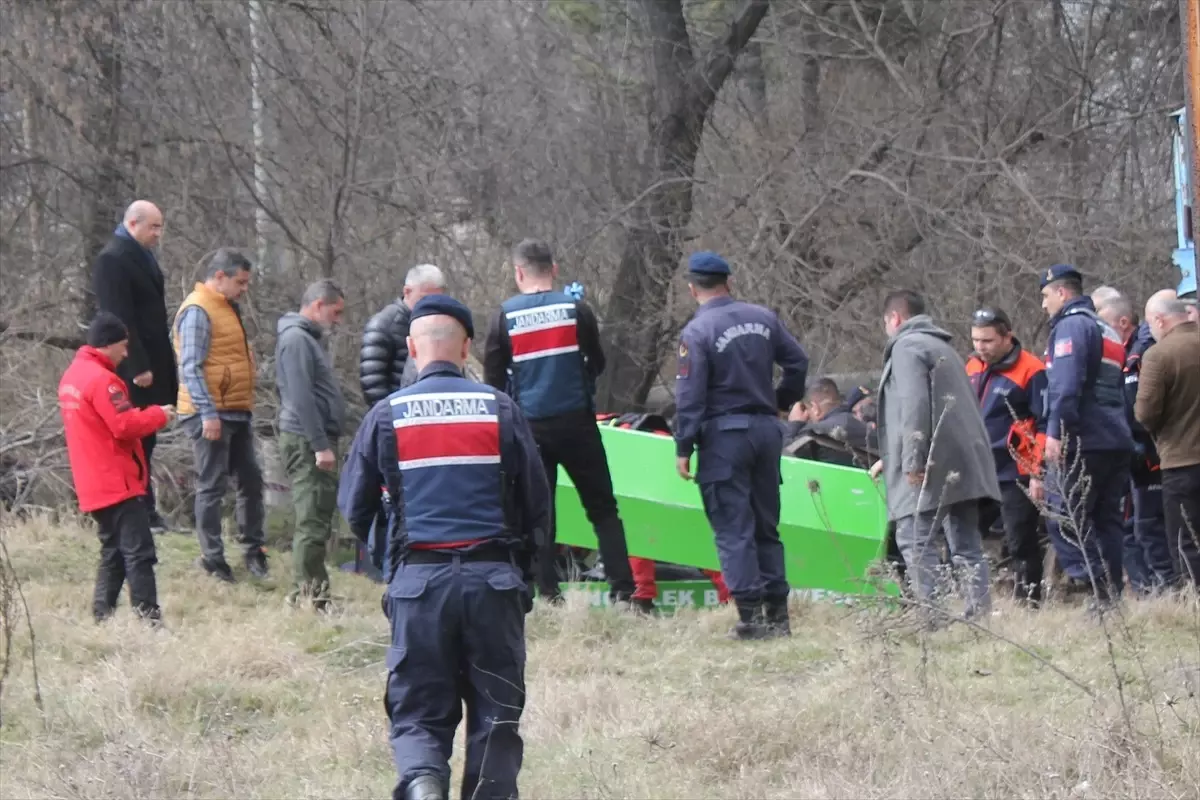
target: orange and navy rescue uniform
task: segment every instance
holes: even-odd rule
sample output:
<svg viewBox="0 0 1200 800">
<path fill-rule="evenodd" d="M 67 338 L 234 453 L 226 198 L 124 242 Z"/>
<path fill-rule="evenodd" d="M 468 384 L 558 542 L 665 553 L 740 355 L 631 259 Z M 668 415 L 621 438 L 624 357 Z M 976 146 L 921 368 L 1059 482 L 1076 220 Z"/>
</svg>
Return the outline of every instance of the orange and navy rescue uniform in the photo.
<svg viewBox="0 0 1200 800">
<path fill-rule="evenodd" d="M 1043 412 L 1048 381 L 1043 361 L 1022 348 L 1018 340 L 1014 339 L 1013 349 L 998 364 L 990 365 L 975 353 L 967 361 L 966 368 L 984 419 L 996 462 L 997 475 L 999 482 L 1014 481 L 1023 476 L 1040 476 L 1046 432 L 1046 416 Z"/>
</svg>

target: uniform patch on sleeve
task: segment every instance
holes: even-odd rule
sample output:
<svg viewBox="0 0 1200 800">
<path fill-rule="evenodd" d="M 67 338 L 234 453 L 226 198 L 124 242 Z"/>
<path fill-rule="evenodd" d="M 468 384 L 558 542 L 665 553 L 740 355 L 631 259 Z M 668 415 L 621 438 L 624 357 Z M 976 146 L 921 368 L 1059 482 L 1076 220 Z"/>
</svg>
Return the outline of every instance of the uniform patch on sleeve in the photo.
<svg viewBox="0 0 1200 800">
<path fill-rule="evenodd" d="M 109 400 L 115 410 L 119 413 L 132 409 L 126 392 L 124 388 L 117 384 L 110 384 L 108 387 L 108 394 Z"/>
<path fill-rule="evenodd" d="M 1073 341 L 1070 337 L 1067 337 L 1056 340 L 1054 347 L 1053 355 L 1057 358 L 1071 355 L 1073 351 Z"/>
<path fill-rule="evenodd" d="M 677 379 L 686 379 L 689 373 L 690 367 L 689 351 L 685 342 L 681 340 L 678 349 L 678 356 Z"/>
</svg>

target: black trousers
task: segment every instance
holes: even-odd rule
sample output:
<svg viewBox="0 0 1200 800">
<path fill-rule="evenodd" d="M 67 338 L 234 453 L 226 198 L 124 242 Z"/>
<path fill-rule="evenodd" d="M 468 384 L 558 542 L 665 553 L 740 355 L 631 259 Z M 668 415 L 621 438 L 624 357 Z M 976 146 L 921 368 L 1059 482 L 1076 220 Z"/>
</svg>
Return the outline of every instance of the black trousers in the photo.
<svg viewBox="0 0 1200 800">
<path fill-rule="evenodd" d="M 1185 583 L 1190 579 L 1193 584 L 1200 586 L 1200 464 L 1161 470 L 1164 513 L 1168 543 L 1180 582 Z"/>
<path fill-rule="evenodd" d="M 1040 599 L 1043 576 L 1044 553 L 1040 542 L 1040 512 L 1024 491 L 1028 486 L 1028 478 L 1023 477 L 1016 481 L 1004 481 L 1000 482 L 1001 500 L 1000 504 L 984 503 L 981 518 L 981 527 L 984 531 L 991 526 L 998 514 L 1004 529 L 1006 543 L 1016 581 L 1016 590 L 1019 597 L 1036 600 Z"/>
<path fill-rule="evenodd" d="M 144 498 L 144 502 L 151 517 L 157 514 L 157 510 L 152 471 L 152 455 L 157 442 L 156 432 L 149 435 L 142 439 L 142 443 L 145 455 L 145 464 L 147 472 L 147 492 Z"/>
<path fill-rule="evenodd" d="M 154 566 L 157 562 L 155 543 L 150 530 L 148 513 L 143 497 L 129 499 L 91 513 L 99 525 L 100 555 L 93 601 L 93 611 L 97 621 L 106 618 L 114 612 L 124 583 L 128 581 L 131 605 L 140 616 L 158 618 L 159 614 Z"/>
<path fill-rule="evenodd" d="M 574 484 L 588 519 L 594 529 L 612 598 L 626 600 L 632 597 L 634 585 L 623 524 L 619 516 L 606 454 L 595 417 L 590 412 L 578 412 L 540 420 L 530 420 L 530 426 L 539 450 L 549 484 L 553 504 L 559 464 L 563 467 Z M 554 517 L 552 506 L 552 526 L 547 539 L 539 549 L 536 570 L 539 592 L 549 597 L 560 594 L 559 579 L 555 564 L 557 552 Z"/>
</svg>

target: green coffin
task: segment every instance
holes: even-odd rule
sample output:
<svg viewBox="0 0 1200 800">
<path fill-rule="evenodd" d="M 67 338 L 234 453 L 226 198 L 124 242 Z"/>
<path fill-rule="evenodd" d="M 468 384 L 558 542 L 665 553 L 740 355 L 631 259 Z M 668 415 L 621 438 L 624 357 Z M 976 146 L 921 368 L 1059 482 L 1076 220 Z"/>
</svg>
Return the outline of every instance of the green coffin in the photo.
<svg viewBox="0 0 1200 800">
<path fill-rule="evenodd" d="M 864 470 L 787 457 L 781 463 L 783 482 L 780 533 L 785 549 L 788 580 L 795 592 L 812 597 L 880 592 L 867 579 L 868 568 L 885 556 L 887 520 L 883 491 Z M 705 569 L 720 569 L 711 529 L 702 507 L 698 485 L 680 479 L 675 470 L 674 443 L 668 436 L 600 425 L 631 556 Z M 597 542 L 570 478 L 560 466 L 556 493 L 558 543 L 596 550 Z M 884 593 L 895 594 L 895 586 L 885 585 Z"/>
</svg>

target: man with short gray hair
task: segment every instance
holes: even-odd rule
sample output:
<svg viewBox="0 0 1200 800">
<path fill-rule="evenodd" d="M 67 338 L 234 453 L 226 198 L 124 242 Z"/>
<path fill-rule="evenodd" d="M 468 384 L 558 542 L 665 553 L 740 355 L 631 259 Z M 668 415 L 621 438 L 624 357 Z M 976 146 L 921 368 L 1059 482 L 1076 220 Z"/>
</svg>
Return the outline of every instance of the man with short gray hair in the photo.
<svg viewBox="0 0 1200 800">
<path fill-rule="evenodd" d="M 1137 421 L 1134 415 L 1143 358 L 1154 342 L 1148 322 L 1139 322 L 1133 301 L 1112 287 L 1101 287 L 1091 293 L 1097 315 L 1118 333 L 1125 347 L 1124 381 L 1127 416 L 1134 442 L 1133 457 L 1131 461 L 1131 493 L 1128 503 L 1133 513 L 1125 523 L 1123 563 L 1131 588 L 1140 594 L 1148 594 L 1174 583 L 1176 577 L 1166 534 L 1160 462 L 1152 438 Z"/>
<path fill-rule="evenodd" d="M 435 265 L 426 263 L 412 267 L 406 275 L 402 295 L 371 317 L 364 328 L 360 352 L 359 376 L 362 395 L 369 408 L 398 390 L 414 383 L 417 377 L 416 363 L 410 359 L 407 343 L 413 306 L 425 295 L 445 292 L 446 280 L 443 271 Z M 373 533 L 367 545 L 370 561 L 377 570 L 384 571 L 385 545 L 382 535 L 377 536 Z M 382 533 L 386 528 L 386 515 L 382 511 L 373 529 Z M 368 566 L 367 574 L 375 575 Z"/>
<path fill-rule="evenodd" d="M 412 309 L 416 302 L 426 295 L 443 292 L 446 287 L 446 279 L 441 269 L 433 264 L 421 264 L 410 269 L 407 274 L 401 296 L 371 317 L 364 328 L 360 353 L 360 384 L 363 396 L 368 406 L 372 406 L 395 391 L 416 381 L 415 365 L 406 372 L 409 361 L 406 341 L 409 330 Z"/>
<path fill-rule="evenodd" d="M 321 338 L 341 320 L 345 304 L 343 290 L 331 280 L 324 279 L 309 285 L 302 298 L 299 312 L 290 312 L 280 317 L 275 355 L 279 409 L 278 423 L 280 455 L 289 480 L 296 517 L 293 543 L 294 587 L 288 598 L 294 606 L 304 599 L 311 601 L 315 610 L 327 611 L 329 599 L 329 576 L 325 566 L 327 543 L 331 535 L 338 490 L 337 467 L 337 446 L 345 425 L 346 403 Z"/>
</svg>

